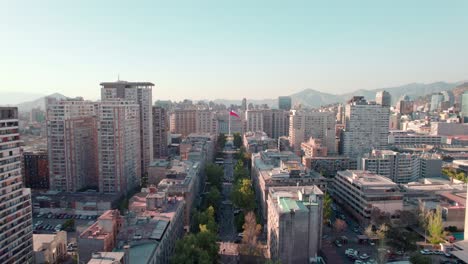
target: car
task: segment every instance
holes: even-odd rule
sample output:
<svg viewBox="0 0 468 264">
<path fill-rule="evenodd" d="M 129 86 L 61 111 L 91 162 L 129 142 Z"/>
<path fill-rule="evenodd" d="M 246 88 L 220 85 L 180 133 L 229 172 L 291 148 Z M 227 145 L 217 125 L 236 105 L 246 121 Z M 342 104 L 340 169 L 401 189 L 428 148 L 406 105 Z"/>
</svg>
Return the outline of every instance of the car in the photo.
<svg viewBox="0 0 468 264">
<path fill-rule="evenodd" d="M 328 235 L 324 235 L 323 234 L 322 239 L 326 239 L 330 236 Z"/>
<path fill-rule="evenodd" d="M 432 254 L 432 251 L 431 251 L 427 249 L 424 249 L 419 252 L 424 255 L 428 255 Z"/>
<path fill-rule="evenodd" d="M 334 242 L 337 247 L 342 247 L 342 245 L 339 240 L 337 240 Z"/>
<path fill-rule="evenodd" d="M 44 222 L 43 221 L 39 221 L 35 224 L 40 225 Z"/>
<path fill-rule="evenodd" d="M 450 258 L 452 257 L 452 254 L 451 254 L 447 252 L 444 253 L 445 257 Z"/>
<path fill-rule="evenodd" d="M 360 257 L 360 259 L 365 260 L 371 257 L 365 253 L 363 253 Z"/>
<path fill-rule="evenodd" d="M 375 243 L 371 241 L 370 240 L 369 245 L 374 246 L 375 244 Z"/>
<path fill-rule="evenodd" d="M 396 254 L 398 255 L 402 255 L 405 253 L 402 251 L 396 251 Z"/>
<path fill-rule="evenodd" d="M 358 228 L 354 228 L 353 230 L 355 233 L 359 233 L 359 229 Z"/>
<path fill-rule="evenodd" d="M 363 264 L 364 262 L 360 260 L 355 260 L 354 264 Z"/>
<path fill-rule="evenodd" d="M 237 236 L 241 238 L 245 237 L 244 236 L 244 234 L 242 233 L 238 233 L 238 235 Z"/>
<path fill-rule="evenodd" d="M 241 243 L 242 239 L 238 237 L 237 237 L 234 242 L 234 243 L 238 244 Z"/>
</svg>

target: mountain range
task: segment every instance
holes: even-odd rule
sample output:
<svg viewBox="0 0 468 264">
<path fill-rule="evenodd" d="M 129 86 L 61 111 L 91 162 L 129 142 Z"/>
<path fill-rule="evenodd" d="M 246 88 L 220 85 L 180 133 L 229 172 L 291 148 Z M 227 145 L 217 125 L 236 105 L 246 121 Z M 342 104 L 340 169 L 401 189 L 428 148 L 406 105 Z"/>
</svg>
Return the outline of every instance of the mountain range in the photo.
<svg viewBox="0 0 468 264">
<path fill-rule="evenodd" d="M 333 94 L 312 89 L 306 89 L 290 95 L 294 105 L 299 104 L 313 108 L 336 103 L 344 103 L 353 96 L 361 95 L 370 100 L 374 100 L 377 92 L 384 90 L 390 93 L 392 98 L 394 105 L 398 99 L 405 95 L 409 96 L 412 100 L 420 97 L 447 90 L 453 90 L 455 94 L 456 100 L 460 91 L 464 91 L 468 86 L 468 82 L 461 82 L 436 82 L 427 84 L 421 83 L 413 83 L 400 86 L 383 88 L 371 90 L 358 90 L 343 94 Z M 31 101 L 16 104 L 20 111 L 29 111 L 34 108 L 38 108 L 45 109 L 45 96 L 38 97 L 38 94 L 0 93 L 0 104 L 8 104 L 9 101 L 12 106 L 16 100 L 17 103 L 19 98 L 26 98 Z M 272 99 L 248 100 L 248 103 L 259 104 L 266 104 L 272 107 L 277 107 L 277 98 Z M 238 100 L 233 100 L 217 99 L 212 101 L 219 104 L 221 103 L 228 106 L 232 104 L 241 105 L 241 98 Z M 59 93 L 55 93 L 49 96 L 57 98 L 65 98 L 67 97 Z M 37 98 L 32 100 L 29 98 Z"/>
<path fill-rule="evenodd" d="M 457 82 L 453 83 L 445 82 L 435 82 L 427 84 L 419 83 L 413 83 L 400 86 L 383 88 L 371 90 L 363 90 L 363 89 L 343 94 L 333 94 L 319 91 L 312 89 L 307 89 L 290 95 L 292 99 L 293 105 L 300 104 L 309 107 L 319 107 L 325 105 L 336 103 L 342 103 L 347 101 L 353 96 L 361 95 L 362 96 L 369 100 L 374 100 L 377 92 L 384 90 L 390 93 L 392 98 L 392 103 L 396 103 L 398 99 L 405 95 L 409 96 L 412 100 L 422 96 L 447 90 L 451 90 L 465 82 Z M 277 99 L 265 99 L 261 100 L 248 100 L 248 103 L 259 104 L 266 104 L 270 106 L 277 106 Z M 234 104 L 240 105 L 241 100 L 228 100 L 218 99 L 213 102 L 229 105 Z"/>
</svg>

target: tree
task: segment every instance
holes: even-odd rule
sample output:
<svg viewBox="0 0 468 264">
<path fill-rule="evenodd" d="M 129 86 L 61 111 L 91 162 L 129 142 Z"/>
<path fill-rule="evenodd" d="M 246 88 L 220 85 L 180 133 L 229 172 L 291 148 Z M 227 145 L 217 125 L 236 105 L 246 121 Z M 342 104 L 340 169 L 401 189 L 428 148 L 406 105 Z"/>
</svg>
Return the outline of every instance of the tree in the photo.
<svg viewBox="0 0 468 264">
<path fill-rule="evenodd" d="M 219 207 L 219 203 L 221 202 L 222 197 L 220 192 L 216 187 L 212 186 L 206 197 L 206 200 L 207 206 L 212 206 L 216 211 Z"/>
<path fill-rule="evenodd" d="M 427 217 L 427 230 L 429 234 L 429 242 L 432 244 L 437 244 L 444 241 L 444 239 L 447 234 L 444 230 L 443 225 L 442 215 L 440 207 L 437 207 L 436 211 L 430 211 Z"/>
<path fill-rule="evenodd" d="M 207 181 L 210 182 L 211 186 L 214 186 L 220 190 L 222 189 L 222 183 L 224 172 L 222 167 L 214 164 L 207 164 L 205 168 L 206 178 L 207 176 Z"/>
<path fill-rule="evenodd" d="M 374 225 L 379 226 L 383 224 L 390 224 L 391 220 L 390 218 L 390 214 L 383 212 L 378 208 L 377 207 L 373 207 L 371 211 L 371 216 L 370 214 L 371 221 Z"/>
<path fill-rule="evenodd" d="M 223 149 L 226 143 L 227 139 L 226 140 L 226 135 L 221 133 L 221 135 L 220 133 L 217 139 L 217 145 L 218 149 Z"/>
<path fill-rule="evenodd" d="M 332 209 L 331 204 L 332 206 L 332 199 L 331 197 L 327 192 L 324 197 L 323 204 L 323 220 L 324 222 L 331 218 L 332 213 Z"/>
<path fill-rule="evenodd" d="M 426 256 L 421 255 L 417 253 L 414 253 L 410 258 L 410 262 L 413 264 L 431 264 L 432 262 L 431 258 L 430 258 Z"/>
<path fill-rule="evenodd" d="M 233 134 L 234 140 L 233 138 L 233 143 L 236 148 L 240 148 L 242 145 L 242 141 L 243 141 L 241 136 L 240 133 L 235 133 Z"/>
<path fill-rule="evenodd" d="M 257 240 L 258 236 L 261 232 L 261 225 L 256 223 L 256 217 L 253 211 L 249 211 L 245 217 L 245 222 L 243 225 L 243 235 L 242 244 L 240 247 L 240 252 L 245 255 L 256 256 L 261 256 L 262 253 Z"/>
<path fill-rule="evenodd" d="M 417 215 L 413 212 L 406 210 L 404 210 L 399 212 L 400 217 L 399 222 L 400 222 L 400 226 L 408 226 L 416 224 L 418 222 Z"/>
<path fill-rule="evenodd" d="M 345 221 L 340 219 L 336 219 L 334 223 L 334 226 L 333 227 L 336 233 L 340 233 L 344 231 L 347 227 L 347 225 Z"/>
<path fill-rule="evenodd" d="M 233 191 L 231 195 L 232 195 L 232 201 L 234 205 L 246 211 L 254 210 L 255 206 L 255 198 L 253 190 L 251 184 L 251 180 L 247 179 L 243 179 L 236 183 Z"/>
<path fill-rule="evenodd" d="M 67 231 L 71 231 L 75 230 L 75 220 L 73 219 L 67 219 L 64 223 L 62 229 Z"/>
<path fill-rule="evenodd" d="M 390 228 L 387 232 L 387 237 L 390 245 L 394 248 L 407 252 L 416 250 L 416 243 L 418 239 L 418 235 L 403 228 Z"/>
</svg>

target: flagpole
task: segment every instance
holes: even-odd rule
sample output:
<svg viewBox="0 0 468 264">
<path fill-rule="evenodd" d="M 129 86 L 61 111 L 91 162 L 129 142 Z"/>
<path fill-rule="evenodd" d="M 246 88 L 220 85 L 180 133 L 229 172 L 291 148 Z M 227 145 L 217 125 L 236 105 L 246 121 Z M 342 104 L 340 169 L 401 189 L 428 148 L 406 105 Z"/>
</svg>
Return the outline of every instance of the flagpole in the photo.
<svg viewBox="0 0 468 264">
<path fill-rule="evenodd" d="M 229 128 L 229 136 L 231 136 L 231 114 L 229 111 L 229 126 L 228 124 Z"/>
</svg>

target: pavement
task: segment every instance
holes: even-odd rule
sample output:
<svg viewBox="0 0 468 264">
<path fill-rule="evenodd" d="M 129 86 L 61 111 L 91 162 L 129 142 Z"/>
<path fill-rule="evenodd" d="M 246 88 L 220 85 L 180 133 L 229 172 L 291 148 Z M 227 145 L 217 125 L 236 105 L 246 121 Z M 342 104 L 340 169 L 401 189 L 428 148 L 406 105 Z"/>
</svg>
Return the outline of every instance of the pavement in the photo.
<svg viewBox="0 0 468 264">
<path fill-rule="evenodd" d="M 219 235 L 220 243 L 219 241 L 220 251 L 219 251 L 221 263 L 238 263 L 238 253 L 237 244 L 234 243 L 238 235 L 237 231 L 235 227 L 233 207 L 231 202 L 230 197 L 232 191 L 233 173 L 234 161 L 230 152 L 225 152 L 224 167 L 224 177 L 222 194 L 223 196 L 223 201 L 221 205 L 221 211 L 220 218 L 218 222 L 220 231 Z"/>
</svg>

